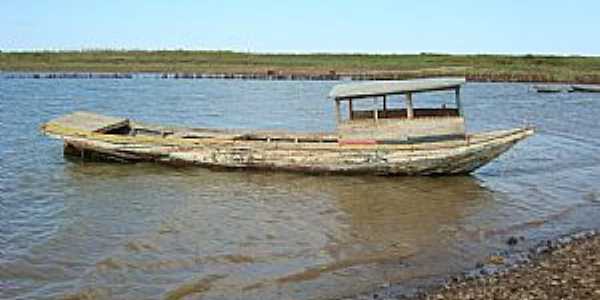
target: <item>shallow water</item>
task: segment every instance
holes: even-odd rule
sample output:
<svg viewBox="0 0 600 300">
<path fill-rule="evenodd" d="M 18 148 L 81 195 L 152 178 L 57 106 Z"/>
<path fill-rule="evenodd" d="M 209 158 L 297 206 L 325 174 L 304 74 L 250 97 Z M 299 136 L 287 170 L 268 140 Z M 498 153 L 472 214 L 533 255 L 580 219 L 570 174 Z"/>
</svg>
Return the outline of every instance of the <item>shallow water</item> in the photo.
<svg viewBox="0 0 600 300">
<path fill-rule="evenodd" d="M 389 282 L 400 282 L 407 290 L 416 283 L 470 268 L 490 253 L 508 248 L 504 242 L 511 235 L 526 237 L 523 248 L 543 238 L 551 238 L 578 229 L 597 227 L 600 222 L 600 189 L 596 183 L 600 170 L 600 132 L 597 117 L 600 113 L 600 94 L 536 94 L 525 84 L 466 84 L 463 93 L 468 128 L 471 132 L 533 124 L 539 129 L 537 134 L 469 177 L 389 178 L 362 176 L 311 176 L 285 173 L 221 172 L 190 168 L 173 168 L 149 164 L 126 165 L 86 162 L 62 157 L 62 143 L 39 134 L 39 124 L 72 110 L 86 110 L 151 122 L 206 127 L 253 128 L 283 128 L 302 131 L 330 131 L 334 128 L 333 105 L 325 97 L 334 82 L 182 80 L 138 78 L 130 80 L 99 79 L 69 80 L 0 79 L 0 121 L 3 135 L 0 141 L 0 299 L 50 299 L 73 296 L 95 299 L 183 298 L 230 299 L 307 299 L 341 297 L 371 290 Z M 427 103 L 442 99 L 438 94 L 428 97 L 417 95 L 415 102 Z"/>
</svg>

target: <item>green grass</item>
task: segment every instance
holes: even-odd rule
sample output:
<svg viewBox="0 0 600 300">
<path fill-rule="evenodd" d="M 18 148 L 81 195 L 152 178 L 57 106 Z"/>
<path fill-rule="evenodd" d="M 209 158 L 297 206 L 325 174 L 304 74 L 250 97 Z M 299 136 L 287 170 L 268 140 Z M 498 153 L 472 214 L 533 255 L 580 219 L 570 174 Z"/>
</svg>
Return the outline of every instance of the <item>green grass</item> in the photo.
<svg viewBox="0 0 600 300">
<path fill-rule="evenodd" d="M 397 78 L 452 75 L 465 76 L 473 80 L 528 81 L 593 82 L 600 82 L 600 57 L 560 56 L 540 56 L 532 55 L 516 56 L 494 55 L 455 55 L 433 54 L 399 55 L 341 54 L 252 54 L 224 51 L 108 51 L 40 52 L 0 52 L 0 70 L 8 71 L 55 72 L 154 72 L 177 73 L 250 73 L 264 74 L 268 72 L 287 74 L 302 74 L 313 75 L 328 74 L 333 71 L 339 74 L 369 74 L 377 78 Z"/>
</svg>

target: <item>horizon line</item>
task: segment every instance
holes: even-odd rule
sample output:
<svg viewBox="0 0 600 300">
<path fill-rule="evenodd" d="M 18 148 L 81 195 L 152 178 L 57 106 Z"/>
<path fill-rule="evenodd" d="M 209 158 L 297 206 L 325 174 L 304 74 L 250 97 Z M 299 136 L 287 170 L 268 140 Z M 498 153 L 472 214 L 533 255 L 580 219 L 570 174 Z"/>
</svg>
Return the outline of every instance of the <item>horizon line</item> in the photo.
<svg viewBox="0 0 600 300">
<path fill-rule="evenodd" d="M 212 49 L 190 48 L 99 48 L 60 49 L 44 48 L 22 49 L 0 49 L 0 53 L 6 54 L 15 53 L 58 53 L 111 52 L 203 52 L 214 53 L 223 52 L 239 54 L 264 55 L 348 55 L 397 56 L 412 55 L 467 56 L 512 56 L 516 57 L 525 56 L 566 57 L 599 57 L 599 54 L 563 53 L 541 52 L 520 52 L 516 53 L 496 52 L 441 52 L 433 51 L 411 52 L 397 52 L 387 51 L 383 52 L 339 51 L 260 51 L 233 49 Z"/>
</svg>

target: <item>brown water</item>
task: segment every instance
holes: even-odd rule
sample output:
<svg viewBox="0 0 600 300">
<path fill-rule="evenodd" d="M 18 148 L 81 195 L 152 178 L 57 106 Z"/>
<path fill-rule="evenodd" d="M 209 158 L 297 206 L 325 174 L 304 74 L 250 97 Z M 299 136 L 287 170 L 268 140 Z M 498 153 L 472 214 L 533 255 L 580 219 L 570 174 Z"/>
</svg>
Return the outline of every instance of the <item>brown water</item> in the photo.
<svg viewBox="0 0 600 300">
<path fill-rule="evenodd" d="M 126 165 L 86 162 L 63 158 L 61 144 L 37 133 L 39 123 L 68 111 L 83 109 L 149 121 L 214 127 L 283 128 L 298 130 L 330 130 L 333 126 L 331 106 L 324 98 L 332 82 L 281 82 L 196 80 L 180 81 L 137 78 L 132 80 L 0 80 L 2 127 L 0 189 L 0 299 L 49 299 L 73 296 L 88 299 L 309 299 L 336 298 L 372 290 L 391 281 L 408 290 L 418 283 L 468 269 L 494 251 L 508 249 L 504 241 L 511 235 L 527 237 L 520 250 L 544 238 L 551 238 L 574 230 L 598 227 L 600 215 L 598 177 L 600 134 L 595 117 L 600 111 L 600 96 L 581 94 L 541 95 L 530 92 L 528 84 L 468 84 L 464 91 L 469 130 L 513 127 L 527 121 L 536 125 L 540 133 L 470 177 L 390 178 L 363 176 L 310 176 L 286 173 L 220 172 L 189 168 L 180 169 L 148 164 Z M 436 100 L 436 95 L 423 101 Z"/>
</svg>

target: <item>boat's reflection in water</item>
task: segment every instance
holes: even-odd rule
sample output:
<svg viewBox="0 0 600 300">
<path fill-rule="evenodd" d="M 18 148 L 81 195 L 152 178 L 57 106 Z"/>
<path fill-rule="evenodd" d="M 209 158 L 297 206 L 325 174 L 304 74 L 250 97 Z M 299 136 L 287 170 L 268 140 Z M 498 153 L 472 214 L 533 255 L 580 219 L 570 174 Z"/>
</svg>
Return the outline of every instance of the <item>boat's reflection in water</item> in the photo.
<svg viewBox="0 0 600 300">
<path fill-rule="evenodd" d="M 55 234 L 64 253 L 58 253 L 87 266 L 75 293 L 92 293 L 102 289 L 114 297 L 136 298 L 153 297 L 159 294 L 175 299 L 193 295 L 211 298 L 295 298 L 336 297 L 362 291 L 389 281 L 408 280 L 443 272 L 465 263 L 465 251 L 473 241 L 460 230 L 474 225 L 493 207 L 492 193 L 484 188 L 472 177 L 402 178 L 322 176 L 311 176 L 283 173 L 230 172 L 195 169 L 176 169 L 148 164 L 126 165 L 82 162 L 75 160 L 64 166 L 68 186 L 75 187 L 65 198 L 68 223 Z M 69 251 L 74 245 L 86 245 L 94 251 Z M 46 251 L 56 250 L 49 246 Z"/>
</svg>

